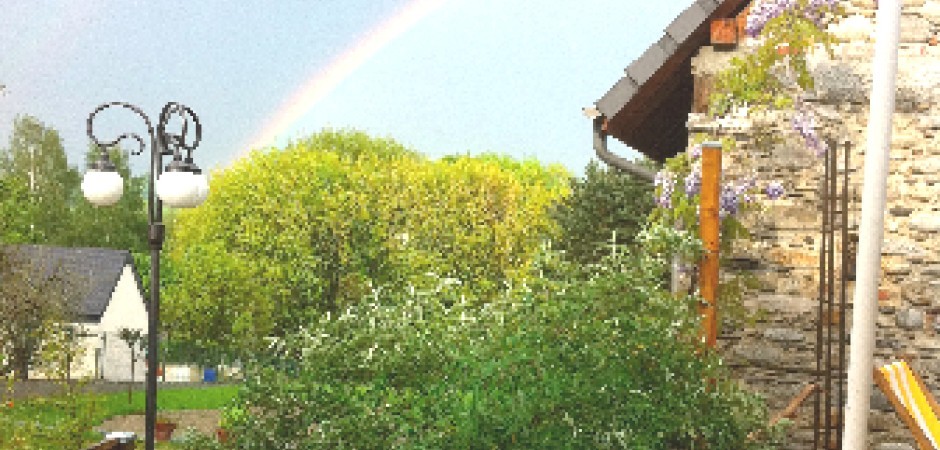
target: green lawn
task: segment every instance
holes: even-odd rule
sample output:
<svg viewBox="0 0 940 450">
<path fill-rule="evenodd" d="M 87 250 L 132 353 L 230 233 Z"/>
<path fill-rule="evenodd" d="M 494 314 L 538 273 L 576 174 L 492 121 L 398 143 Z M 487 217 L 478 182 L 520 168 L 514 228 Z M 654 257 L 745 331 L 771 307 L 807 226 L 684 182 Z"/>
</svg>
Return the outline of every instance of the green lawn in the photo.
<svg viewBox="0 0 940 450">
<path fill-rule="evenodd" d="M 205 388 L 163 389 L 158 389 L 158 411 L 182 410 L 217 409 L 227 405 L 235 395 L 238 389 L 238 385 L 225 385 Z M 143 414 L 145 409 L 145 391 L 134 391 L 132 398 L 132 403 L 128 403 L 127 392 L 102 395 L 100 404 L 104 415 L 102 420 L 116 415 Z"/>
<path fill-rule="evenodd" d="M 223 385 L 203 388 L 159 389 L 158 394 L 158 410 L 163 411 L 177 410 L 218 409 L 228 405 L 238 391 L 238 385 Z M 13 423 L 19 421 L 36 422 L 44 426 L 53 426 L 68 417 L 61 407 L 57 405 L 59 397 L 37 398 L 16 402 L 13 408 L 0 408 L 0 422 Z M 97 425 L 110 417 L 133 414 L 143 414 L 145 409 L 145 395 L 142 390 L 133 391 L 132 399 L 129 404 L 127 392 L 95 395 L 94 421 Z M 100 441 L 100 435 L 89 430 L 86 434 L 89 443 Z"/>
</svg>

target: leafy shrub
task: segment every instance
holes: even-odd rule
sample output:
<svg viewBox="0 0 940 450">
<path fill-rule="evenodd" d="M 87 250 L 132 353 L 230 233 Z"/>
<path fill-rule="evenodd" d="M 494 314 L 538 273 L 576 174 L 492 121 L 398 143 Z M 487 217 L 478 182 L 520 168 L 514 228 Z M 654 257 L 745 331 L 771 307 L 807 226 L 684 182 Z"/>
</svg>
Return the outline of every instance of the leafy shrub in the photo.
<svg viewBox="0 0 940 450">
<path fill-rule="evenodd" d="M 699 327 L 694 298 L 675 298 L 658 287 L 666 265 L 653 244 L 640 252 L 626 253 L 603 270 L 581 275 L 556 263 L 554 268 L 565 273 L 547 289 L 518 285 L 501 298 L 479 306 L 462 300 L 449 305 L 434 297 L 389 298 L 328 315 L 311 326 L 272 344 L 268 354 L 249 364 L 246 382 L 236 402 L 250 412 L 231 427 L 240 449 L 291 448 L 505 448 L 755 449 L 764 444 L 744 443 L 748 433 L 763 428 L 768 418 L 761 399 L 740 389 L 713 352 L 696 355 Z M 671 254 L 679 243 L 688 251 L 695 251 L 696 240 L 659 228 L 642 235 Z M 715 380 L 709 389 L 702 381 Z"/>
<path fill-rule="evenodd" d="M 225 445 L 220 443 L 214 438 L 201 433 L 193 428 L 187 428 L 174 437 L 173 441 L 177 444 L 177 448 L 184 450 L 221 450 L 225 448 Z"/>
<path fill-rule="evenodd" d="M 583 179 L 571 177 L 570 181 L 571 195 L 560 202 L 552 209 L 551 216 L 561 227 L 561 236 L 556 242 L 558 249 L 563 250 L 569 259 L 582 264 L 595 263 L 604 255 L 609 253 L 607 242 L 615 230 L 617 245 L 633 245 L 635 237 L 644 226 L 647 218 L 653 210 L 653 186 L 651 182 L 614 169 L 605 169 L 592 160 L 588 165 Z M 656 164 L 645 159 L 641 164 L 653 168 Z"/>
<path fill-rule="evenodd" d="M 15 402 L 11 400 L 0 406 L 0 449 L 37 450 L 55 449 L 60 450 L 79 450 L 84 449 L 88 440 L 99 436 L 91 430 L 96 423 L 97 411 L 99 407 L 100 398 L 97 394 L 83 392 L 84 381 L 78 383 L 77 387 L 68 387 L 63 380 L 63 390 L 61 395 L 50 398 L 36 398 Z M 13 386 L 8 382 L 8 391 Z"/>
<path fill-rule="evenodd" d="M 373 289 L 402 291 L 410 284 L 425 290 L 436 282 L 427 273 L 469 281 L 458 289 L 464 294 L 482 298 L 501 290 L 504 282 L 518 282 L 525 274 L 542 238 L 557 232 L 546 211 L 553 202 L 567 194 L 567 174 L 556 166 L 543 167 L 536 161 L 515 162 L 509 158 L 490 155 L 431 161 L 389 140 L 373 139 L 362 133 L 324 131 L 279 151 L 257 153 L 212 176 L 212 193 L 201 208 L 181 211 L 168 238 L 166 254 L 174 275 L 165 290 L 165 322 L 175 341 L 208 354 L 236 354 L 256 350 L 265 336 L 281 336 L 311 322 L 327 311 L 335 314 L 358 302 Z"/>
</svg>

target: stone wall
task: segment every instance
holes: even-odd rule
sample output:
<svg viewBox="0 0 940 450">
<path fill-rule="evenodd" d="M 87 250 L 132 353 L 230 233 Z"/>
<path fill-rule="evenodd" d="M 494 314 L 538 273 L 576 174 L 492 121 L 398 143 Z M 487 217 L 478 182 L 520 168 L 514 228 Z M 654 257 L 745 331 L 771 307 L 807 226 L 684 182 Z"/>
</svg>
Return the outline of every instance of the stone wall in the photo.
<svg viewBox="0 0 940 450">
<path fill-rule="evenodd" d="M 755 233 L 751 243 L 736 255 L 758 261 L 754 272 L 766 286 L 745 296 L 745 304 L 750 310 L 765 309 L 771 314 L 753 327 L 724 328 L 718 342 L 726 361 L 743 383 L 765 394 L 772 412 L 780 411 L 813 377 L 811 371 L 816 365 L 816 322 L 819 317 L 818 274 L 821 218 L 819 191 L 823 161 L 803 145 L 789 126 L 789 114 L 730 117 L 712 123 L 705 115 L 693 112 L 689 117 L 690 133 L 709 131 L 737 139 L 738 151 L 723 158 L 723 172 L 730 177 L 748 167 L 757 167 L 760 180 L 782 180 L 788 197 L 770 203 L 769 211 L 746 219 Z M 940 105 L 940 46 L 930 44 L 940 27 L 940 1 L 904 0 L 896 111 L 894 117 L 878 315 L 876 364 L 884 364 L 907 352 L 914 356 L 913 363 L 933 393 L 940 395 L 940 301 L 935 300 L 940 290 L 940 201 Z M 847 169 L 839 158 L 839 174 L 848 169 L 850 180 L 850 233 L 857 234 L 868 115 L 874 23 L 873 1 L 844 1 L 849 17 L 832 31 L 848 41 L 836 47 L 834 60 L 820 50 L 811 54 L 811 67 L 818 83 L 809 99 L 818 113 L 819 134 L 835 142 L 848 141 L 852 158 Z M 873 449 L 916 448 L 912 436 L 879 390 L 875 386 L 869 425 Z M 693 60 L 693 75 L 707 78 L 726 66 L 727 60 L 752 43 L 745 43 L 735 51 L 719 51 L 704 46 Z M 813 397 L 801 407 L 790 449 L 812 448 Z M 758 130 L 789 138 L 775 145 L 757 145 Z M 846 341 L 851 328 L 853 283 L 847 281 Z M 836 272 L 838 277 L 841 246 L 837 235 Z"/>
</svg>

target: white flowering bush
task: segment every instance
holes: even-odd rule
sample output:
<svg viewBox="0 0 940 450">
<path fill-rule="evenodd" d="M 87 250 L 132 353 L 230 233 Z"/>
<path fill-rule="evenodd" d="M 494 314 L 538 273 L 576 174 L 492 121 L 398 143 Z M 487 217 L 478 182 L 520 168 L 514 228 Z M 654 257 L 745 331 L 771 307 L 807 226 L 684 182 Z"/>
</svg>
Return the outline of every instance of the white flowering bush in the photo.
<svg viewBox="0 0 940 450">
<path fill-rule="evenodd" d="M 746 442 L 745 435 L 766 425 L 768 416 L 760 398 L 741 390 L 715 354 L 696 355 L 699 325 L 693 298 L 674 298 L 660 286 L 667 254 L 700 252 L 699 243 L 687 233 L 653 225 L 642 233 L 643 251 L 619 250 L 604 269 L 587 274 L 570 273 L 548 289 L 537 280 L 509 289 L 504 297 L 481 305 L 459 300 L 450 306 L 434 297 L 379 298 L 336 315 L 325 315 L 320 321 L 272 345 L 268 353 L 250 365 L 238 402 L 251 412 L 230 428 L 238 449 L 298 448 L 501 449 L 624 448 L 670 449 L 713 448 L 770 449 L 768 442 Z M 563 270 L 556 259 L 545 257 L 540 270 Z M 702 383 L 707 377 L 716 380 L 710 391 Z"/>
</svg>

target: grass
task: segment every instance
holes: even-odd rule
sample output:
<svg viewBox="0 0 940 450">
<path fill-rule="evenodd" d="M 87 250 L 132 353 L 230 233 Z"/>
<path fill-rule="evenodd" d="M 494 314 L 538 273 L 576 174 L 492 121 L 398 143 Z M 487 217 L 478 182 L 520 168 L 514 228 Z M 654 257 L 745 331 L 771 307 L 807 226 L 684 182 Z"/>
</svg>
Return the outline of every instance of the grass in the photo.
<svg viewBox="0 0 940 450">
<path fill-rule="evenodd" d="M 222 385 L 203 388 L 158 389 L 158 411 L 185 410 L 218 409 L 228 405 L 237 393 L 239 385 Z M 16 402 L 13 408 L 1 408 L 0 414 L 14 421 L 22 421 L 37 422 L 43 425 L 54 425 L 65 418 L 65 414 L 55 401 L 62 397 L 38 397 Z M 94 423 L 98 424 L 112 417 L 135 414 L 143 414 L 145 409 L 145 394 L 141 389 L 134 392 L 129 404 L 126 391 L 107 394 L 81 394 L 86 398 L 94 396 L 96 400 L 93 415 Z M 86 434 L 89 444 L 100 441 L 100 435 L 90 430 Z"/>
<path fill-rule="evenodd" d="M 228 405 L 235 395 L 238 389 L 238 385 L 223 385 L 205 388 L 158 389 L 158 411 L 185 410 L 218 409 Z M 143 414 L 145 409 L 145 393 L 137 390 L 132 397 L 132 401 L 128 403 L 126 392 L 103 395 L 99 407 L 107 414 L 105 418 L 121 415 L 134 414 Z"/>
</svg>

